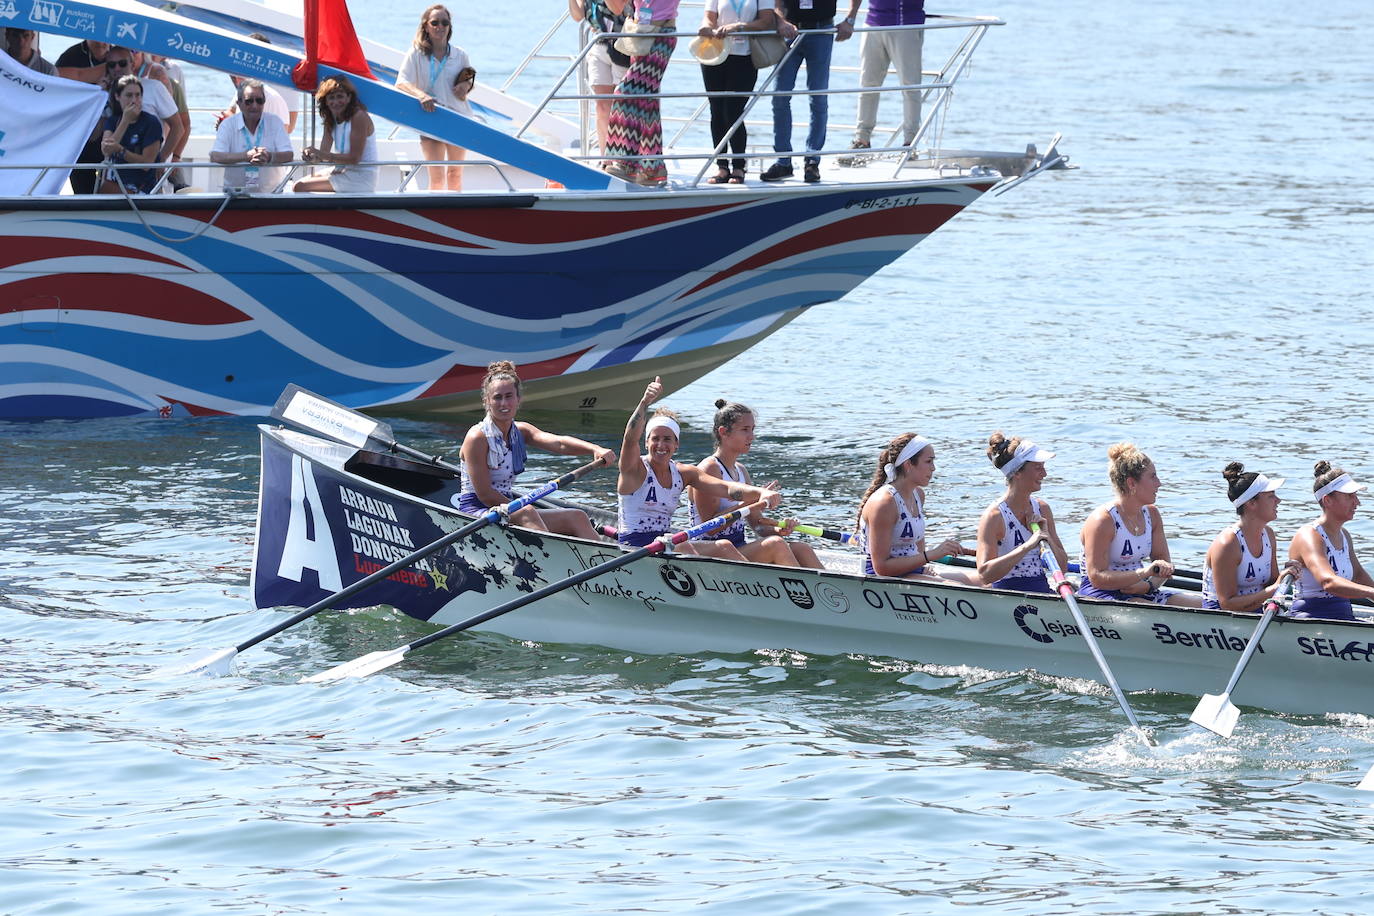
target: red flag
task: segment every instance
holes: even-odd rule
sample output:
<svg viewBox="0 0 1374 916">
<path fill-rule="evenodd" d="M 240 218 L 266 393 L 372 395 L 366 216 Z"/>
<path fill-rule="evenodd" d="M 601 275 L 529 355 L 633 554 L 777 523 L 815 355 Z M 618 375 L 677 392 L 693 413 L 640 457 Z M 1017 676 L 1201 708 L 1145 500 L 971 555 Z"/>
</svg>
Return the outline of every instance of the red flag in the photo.
<svg viewBox="0 0 1374 916">
<path fill-rule="evenodd" d="M 318 64 L 323 64 L 365 77 L 374 78 L 356 35 L 345 0 L 305 0 L 305 15 L 304 19 L 306 59 L 293 69 L 292 78 L 296 86 L 304 91 L 313 91 L 318 83 L 316 68 Z"/>
</svg>

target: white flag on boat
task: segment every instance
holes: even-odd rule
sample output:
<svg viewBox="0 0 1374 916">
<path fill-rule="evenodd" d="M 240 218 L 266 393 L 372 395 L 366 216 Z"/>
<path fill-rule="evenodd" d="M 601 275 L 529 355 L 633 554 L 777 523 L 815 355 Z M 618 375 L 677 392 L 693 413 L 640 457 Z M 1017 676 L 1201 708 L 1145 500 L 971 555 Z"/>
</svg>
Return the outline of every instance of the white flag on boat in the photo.
<svg viewBox="0 0 1374 916">
<path fill-rule="evenodd" d="M 106 92 L 97 86 L 44 74 L 26 67 L 0 50 L 0 196 L 23 196 L 41 173 L 36 169 L 15 169 L 14 165 L 48 165 L 75 162 L 105 108 Z M 58 194 L 67 178 L 68 168 L 47 171 L 32 192 L 39 194 Z"/>
</svg>

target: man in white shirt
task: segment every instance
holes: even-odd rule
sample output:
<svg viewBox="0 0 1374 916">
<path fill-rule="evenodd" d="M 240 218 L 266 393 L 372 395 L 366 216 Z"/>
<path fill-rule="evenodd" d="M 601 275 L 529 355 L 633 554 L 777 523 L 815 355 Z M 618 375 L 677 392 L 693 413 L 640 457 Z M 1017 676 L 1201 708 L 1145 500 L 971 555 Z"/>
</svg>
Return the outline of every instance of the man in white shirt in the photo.
<svg viewBox="0 0 1374 916">
<path fill-rule="evenodd" d="M 284 124 L 278 116 L 264 110 L 268 97 L 267 86 L 255 79 L 245 79 L 238 83 L 238 112 L 221 120 L 209 158 L 215 163 L 239 165 L 225 170 L 224 189 L 242 188 L 249 191 L 273 192 L 283 177 L 283 169 L 271 164 L 289 162 L 294 154 Z"/>
</svg>

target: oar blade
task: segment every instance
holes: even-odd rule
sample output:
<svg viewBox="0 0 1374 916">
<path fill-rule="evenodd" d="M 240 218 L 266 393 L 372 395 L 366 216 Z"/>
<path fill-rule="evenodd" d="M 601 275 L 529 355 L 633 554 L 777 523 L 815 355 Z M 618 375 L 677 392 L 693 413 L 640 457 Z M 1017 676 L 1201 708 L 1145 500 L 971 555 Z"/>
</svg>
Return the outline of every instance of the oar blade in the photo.
<svg viewBox="0 0 1374 916">
<path fill-rule="evenodd" d="M 1203 695 L 1190 717 L 1190 721 L 1223 737 L 1231 737 L 1239 716 L 1239 710 L 1230 700 L 1228 695 Z"/>
<path fill-rule="evenodd" d="M 319 673 L 302 679 L 302 683 L 315 683 L 328 682 L 350 678 L 361 678 L 396 664 L 402 660 L 409 651 L 410 646 L 403 646 L 394 650 L 374 652 Z"/>
<path fill-rule="evenodd" d="M 233 661 L 239 652 L 233 647 L 220 650 L 187 663 L 159 670 L 157 677 L 180 676 L 192 674 L 216 677 L 226 676 L 231 673 Z"/>
<path fill-rule="evenodd" d="M 1362 791 L 1374 791 L 1374 767 L 1366 774 L 1356 788 Z"/>
</svg>

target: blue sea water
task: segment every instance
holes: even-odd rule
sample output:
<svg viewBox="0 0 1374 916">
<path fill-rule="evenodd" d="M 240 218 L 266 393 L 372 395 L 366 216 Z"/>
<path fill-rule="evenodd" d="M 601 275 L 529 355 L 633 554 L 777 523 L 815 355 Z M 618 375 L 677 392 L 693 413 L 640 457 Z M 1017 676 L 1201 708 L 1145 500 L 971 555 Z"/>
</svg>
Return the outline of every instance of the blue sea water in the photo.
<svg viewBox="0 0 1374 916">
<path fill-rule="evenodd" d="M 1374 811 L 1355 785 L 1374 761 L 1374 721 L 1364 716 L 1290 716 L 1247 710 L 1229 741 L 1187 724 L 1194 698 L 1159 692 L 1130 697 L 1160 746 L 1136 741 L 1104 688 L 1030 673 L 938 668 L 895 659 L 805 656 L 778 642 L 743 655 L 635 656 L 596 646 L 522 643 L 492 633 L 449 640 L 363 682 L 300 686 L 298 677 L 429 631 L 390 611 L 324 615 L 244 654 L 231 678 L 159 676 L 164 665 L 250 637 L 288 612 L 253 612 L 247 586 L 256 496 L 257 437 L 252 420 L 4 423 L 0 470 L 0 913 L 668 912 L 873 913 L 1363 913 Z M 1080 171 L 1040 176 L 999 199 L 985 199 L 841 303 L 814 309 L 757 348 L 669 399 L 685 416 L 684 455 L 705 454 L 712 401 L 723 394 L 753 404 L 761 421 L 753 473 L 784 480 L 789 511 L 819 524 L 847 526 L 882 441 L 911 428 L 936 441 L 939 470 L 928 501 L 935 533 L 971 535 L 976 515 L 1000 490 L 981 447 L 994 428 L 1032 436 L 1057 451 L 1044 490 L 1066 530 L 1107 495 L 1105 445 L 1129 437 L 1154 456 L 1165 484 L 1160 500 L 1178 564 L 1197 569 L 1210 537 L 1230 520 L 1219 471 L 1232 458 L 1288 480 L 1278 527 L 1285 536 L 1315 513 L 1303 493 L 1319 457 L 1374 476 L 1364 403 L 1371 380 L 1371 197 L 1361 170 L 1374 138 L 1371 22 L 1364 4 L 1338 0 L 1314 14 L 1279 3 L 1105 5 L 1070 0 L 949 10 L 1003 15 L 958 94 L 945 144 L 1010 149 L 1060 130 Z M 560 5 L 548 0 L 521 21 L 470 2 L 451 4 L 481 73 L 500 74 Z M 403 45 L 420 11 L 357 3 L 360 30 Z M 423 449 L 451 449 L 463 423 L 396 421 L 397 436 Z M 624 418 L 587 415 L 539 420 L 614 445 Z M 1363 517 L 1350 526 L 1366 558 L 1374 527 Z M 1371 672 L 1332 665 L 1330 687 Z M 539 455 L 536 480 L 564 466 Z M 609 479 L 583 488 L 605 503 Z"/>
</svg>

